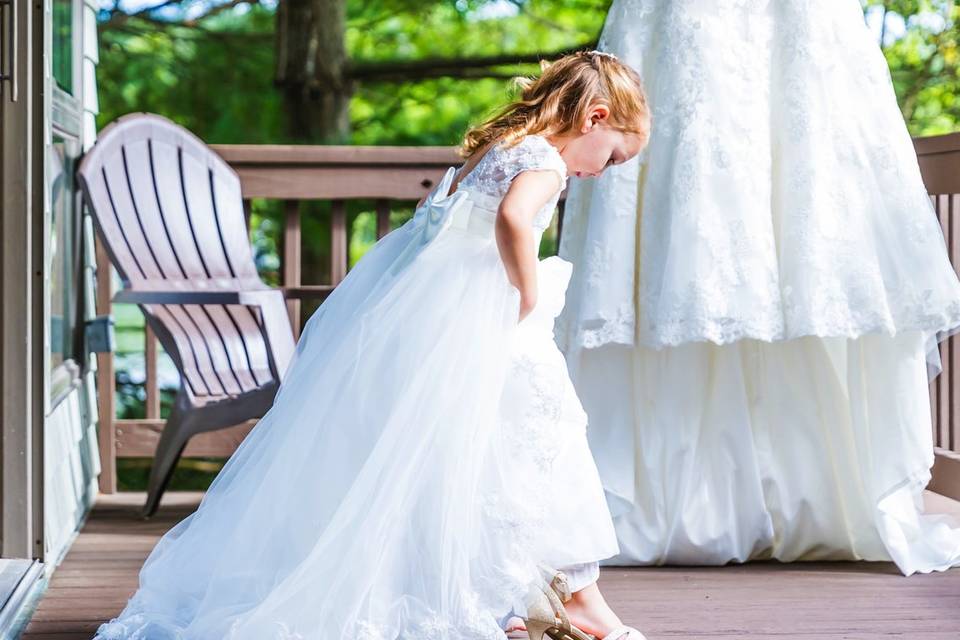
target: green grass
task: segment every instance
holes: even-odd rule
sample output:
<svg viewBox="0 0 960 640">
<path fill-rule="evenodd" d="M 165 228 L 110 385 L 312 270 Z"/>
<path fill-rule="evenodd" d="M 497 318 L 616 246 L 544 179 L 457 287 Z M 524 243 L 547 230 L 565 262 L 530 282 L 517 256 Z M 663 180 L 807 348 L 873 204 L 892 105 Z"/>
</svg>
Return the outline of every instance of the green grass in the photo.
<svg viewBox="0 0 960 640">
<path fill-rule="evenodd" d="M 145 325 L 144 318 L 137 305 L 127 304 L 114 304 L 112 311 L 115 324 L 116 352 L 122 354 L 144 352 L 144 331 Z"/>
<path fill-rule="evenodd" d="M 226 462 L 226 458 L 203 457 L 205 458 L 181 458 L 175 467 L 169 483 L 167 489 L 173 491 L 205 491 Z M 117 463 L 117 478 L 119 491 L 147 491 L 150 468 L 153 462 L 153 458 L 118 458 Z"/>
</svg>

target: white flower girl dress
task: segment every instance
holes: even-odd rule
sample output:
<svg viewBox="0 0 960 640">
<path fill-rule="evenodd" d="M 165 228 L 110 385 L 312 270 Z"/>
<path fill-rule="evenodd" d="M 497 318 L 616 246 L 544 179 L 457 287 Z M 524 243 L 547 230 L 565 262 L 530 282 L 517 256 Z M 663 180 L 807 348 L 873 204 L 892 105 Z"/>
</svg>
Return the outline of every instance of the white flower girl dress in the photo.
<svg viewBox="0 0 960 640">
<path fill-rule="evenodd" d="M 618 552 L 614 530 L 585 434 L 586 420 L 552 336 L 552 323 L 562 307 L 571 265 L 556 257 L 539 263 L 539 302 L 519 325 L 519 291 L 509 283 L 494 237 L 495 212 L 513 177 L 523 170 L 555 170 L 566 180 L 566 166 L 556 149 L 543 137 L 530 135 L 512 147 L 494 146 L 448 196 L 455 173 L 452 167 L 411 220 L 376 243 L 308 321 L 273 407 L 247 436 L 208 489 L 198 509 L 162 536 L 141 569 L 139 587 L 119 616 L 99 626 L 95 640 L 500 640 L 510 613 L 526 613 L 522 597 L 539 578 L 538 561 L 567 570 L 573 591 L 595 579 L 598 561 Z M 553 214 L 559 192 L 533 219 L 537 243 Z"/>
<path fill-rule="evenodd" d="M 644 79 L 654 115 L 650 143 L 640 156 L 589 181 L 571 180 L 559 254 L 576 265 L 556 332 L 590 422 L 590 441 L 611 506 L 621 551 L 609 564 L 721 564 L 755 559 L 804 560 L 855 559 L 894 561 L 905 575 L 960 565 L 960 533 L 944 515 L 923 514 L 922 494 L 934 459 L 927 378 L 939 370 L 938 342 L 960 329 L 960 282 L 948 258 L 944 238 L 920 175 L 916 153 L 897 104 L 887 65 L 856 0 L 616 0 L 608 16 L 599 45 L 635 68 Z"/>
</svg>

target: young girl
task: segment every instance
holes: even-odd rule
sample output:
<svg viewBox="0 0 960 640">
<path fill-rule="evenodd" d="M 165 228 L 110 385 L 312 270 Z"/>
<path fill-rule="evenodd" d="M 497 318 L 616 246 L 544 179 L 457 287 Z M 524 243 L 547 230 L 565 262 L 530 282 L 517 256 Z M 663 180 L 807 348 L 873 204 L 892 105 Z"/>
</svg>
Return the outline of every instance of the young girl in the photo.
<svg viewBox="0 0 960 640">
<path fill-rule="evenodd" d="M 465 137 L 466 162 L 457 172 L 452 166 L 406 224 L 380 239 L 309 319 L 273 406 L 244 440 L 211 485 L 198 509 L 162 537 L 141 568 L 139 588 L 118 617 L 100 626 L 96 639 L 203 640 L 427 640 L 502 639 L 512 613 L 519 615 L 532 640 L 547 636 L 641 640 L 641 633 L 620 623 L 597 589 L 598 561 L 619 551 L 585 432 L 586 420 L 552 336 L 552 323 L 562 307 L 571 264 L 556 258 L 537 260 L 537 247 L 569 175 L 592 176 L 637 154 L 647 140 L 650 117 L 638 75 L 608 54 L 580 52 L 546 66 L 539 80 L 527 82 L 520 99 Z"/>
</svg>

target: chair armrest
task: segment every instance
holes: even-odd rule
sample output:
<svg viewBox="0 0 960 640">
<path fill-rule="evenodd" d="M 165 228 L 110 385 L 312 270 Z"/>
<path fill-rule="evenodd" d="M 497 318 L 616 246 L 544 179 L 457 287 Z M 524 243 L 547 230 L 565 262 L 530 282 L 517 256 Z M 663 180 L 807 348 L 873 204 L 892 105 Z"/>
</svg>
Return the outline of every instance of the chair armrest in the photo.
<svg viewBox="0 0 960 640">
<path fill-rule="evenodd" d="M 192 305 L 215 304 L 230 304 L 252 306 L 263 306 L 269 298 L 277 293 L 283 294 L 281 290 L 267 288 L 260 290 L 214 290 L 206 291 L 188 290 L 184 291 L 172 290 L 148 290 L 124 289 L 117 292 L 113 298 L 113 302 L 118 303 L 145 304 L 171 304 Z"/>
<path fill-rule="evenodd" d="M 201 305 L 217 304 L 224 305 L 241 305 L 260 308 L 262 323 L 261 329 L 267 342 L 269 354 L 278 380 L 282 378 L 293 354 L 295 343 L 282 290 L 266 287 L 262 289 L 200 291 L 149 290 L 123 289 L 115 294 L 112 302 L 148 305 L 154 304 Z"/>
<path fill-rule="evenodd" d="M 117 292 L 113 298 L 113 303 L 152 304 L 240 304 L 240 291 L 161 291 L 125 289 Z"/>
</svg>

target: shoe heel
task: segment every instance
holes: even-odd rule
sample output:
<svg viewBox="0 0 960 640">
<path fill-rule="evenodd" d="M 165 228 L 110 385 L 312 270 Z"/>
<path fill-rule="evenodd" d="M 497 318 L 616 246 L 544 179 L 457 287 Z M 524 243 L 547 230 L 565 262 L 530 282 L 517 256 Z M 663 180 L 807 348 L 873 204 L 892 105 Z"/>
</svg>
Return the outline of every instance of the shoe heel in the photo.
<svg viewBox="0 0 960 640">
<path fill-rule="evenodd" d="M 525 624 L 528 634 L 529 640 L 552 640 L 555 636 L 547 631 L 555 628 L 555 626 L 548 622 L 540 620 L 531 619 L 529 620 L 525 620 Z"/>
</svg>

